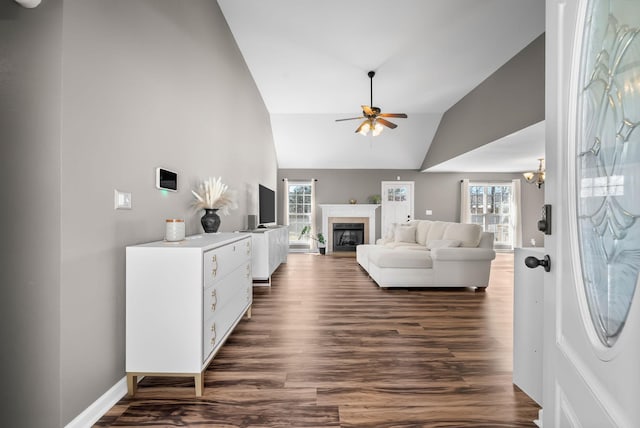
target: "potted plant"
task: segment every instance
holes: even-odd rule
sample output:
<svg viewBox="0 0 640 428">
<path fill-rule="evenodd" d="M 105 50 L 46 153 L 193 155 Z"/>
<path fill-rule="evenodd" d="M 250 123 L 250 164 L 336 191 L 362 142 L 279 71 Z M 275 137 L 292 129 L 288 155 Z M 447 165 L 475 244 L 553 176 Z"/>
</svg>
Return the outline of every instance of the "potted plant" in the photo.
<svg viewBox="0 0 640 428">
<path fill-rule="evenodd" d="M 298 240 L 305 236 L 318 242 L 318 248 L 321 255 L 324 255 L 326 251 L 326 242 L 324 236 L 321 232 L 317 233 L 315 236 L 311 235 L 311 226 L 304 226 L 300 234 Z"/>
<path fill-rule="evenodd" d="M 369 203 L 374 204 L 380 204 L 381 202 L 381 196 L 378 194 L 374 194 L 376 195 L 370 195 L 368 199 Z"/>
</svg>

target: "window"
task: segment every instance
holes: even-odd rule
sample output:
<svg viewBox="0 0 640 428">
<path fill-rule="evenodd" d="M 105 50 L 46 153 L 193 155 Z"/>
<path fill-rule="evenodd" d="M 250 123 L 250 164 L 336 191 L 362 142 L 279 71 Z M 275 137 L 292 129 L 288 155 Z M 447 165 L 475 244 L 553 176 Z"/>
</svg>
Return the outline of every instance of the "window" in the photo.
<svg viewBox="0 0 640 428">
<path fill-rule="evenodd" d="M 299 239 L 300 233 L 305 226 L 311 226 L 313 205 L 312 207 L 312 185 L 308 182 L 288 182 L 288 208 L 289 230 L 289 241 L 291 245 L 296 245 L 308 247 L 310 243 L 308 236 L 303 237 Z"/>
<path fill-rule="evenodd" d="M 494 233 L 494 247 L 498 249 L 512 249 L 514 242 L 513 236 L 514 232 L 513 205 L 513 193 L 511 184 L 469 183 L 469 197 L 471 220 L 472 223 L 481 225 L 484 231 Z"/>
</svg>

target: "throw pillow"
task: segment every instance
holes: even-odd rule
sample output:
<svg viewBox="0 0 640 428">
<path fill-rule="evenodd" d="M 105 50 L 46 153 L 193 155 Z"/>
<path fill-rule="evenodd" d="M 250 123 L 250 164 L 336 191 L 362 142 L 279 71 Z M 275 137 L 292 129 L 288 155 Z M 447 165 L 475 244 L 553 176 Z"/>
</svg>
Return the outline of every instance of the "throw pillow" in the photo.
<svg viewBox="0 0 640 428">
<path fill-rule="evenodd" d="M 456 240 L 432 240 L 427 242 L 427 249 L 430 250 L 438 248 L 459 247 L 461 243 L 460 241 Z"/>
<path fill-rule="evenodd" d="M 384 237 L 385 241 L 394 241 L 395 239 L 395 228 L 396 228 L 398 224 L 396 223 L 391 223 L 387 228 L 386 232 Z"/>
<path fill-rule="evenodd" d="M 412 226 L 398 226 L 395 230 L 395 242 L 399 242 L 414 243 L 416 242 L 415 237 L 416 239 L 416 227 Z"/>
</svg>

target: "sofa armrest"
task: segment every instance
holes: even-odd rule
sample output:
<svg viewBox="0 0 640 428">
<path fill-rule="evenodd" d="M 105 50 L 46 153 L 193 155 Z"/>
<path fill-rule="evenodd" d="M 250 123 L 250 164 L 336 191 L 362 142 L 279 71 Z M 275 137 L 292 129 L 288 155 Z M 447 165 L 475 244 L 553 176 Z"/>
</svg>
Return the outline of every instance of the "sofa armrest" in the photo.
<svg viewBox="0 0 640 428">
<path fill-rule="evenodd" d="M 433 261 L 466 261 L 493 260 L 496 254 L 494 250 L 485 248 L 439 248 L 431 250 L 431 257 Z"/>
</svg>

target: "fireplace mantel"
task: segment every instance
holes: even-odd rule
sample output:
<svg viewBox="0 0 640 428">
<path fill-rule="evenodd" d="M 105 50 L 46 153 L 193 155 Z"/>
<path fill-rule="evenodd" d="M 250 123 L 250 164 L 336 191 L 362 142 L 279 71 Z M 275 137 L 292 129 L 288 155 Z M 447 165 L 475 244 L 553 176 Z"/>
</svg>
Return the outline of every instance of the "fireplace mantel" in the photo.
<svg viewBox="0 0 640 428">
<path fill-rule="evenodd" d="M 318 204 L 322 211 L 322 232 L 326 238 L 331 236 L 331 230 L 329 230 L 329 218 L 368 218 L 368 230 L 367 243 L 371 243 L 375 242 L 375 235 L 376 225 L 375 221 L 376 215 L 376 209 L 381 206 L 378 204 Z M 329 245 L 326 251 L 331 252 Z"/>
</svg>

